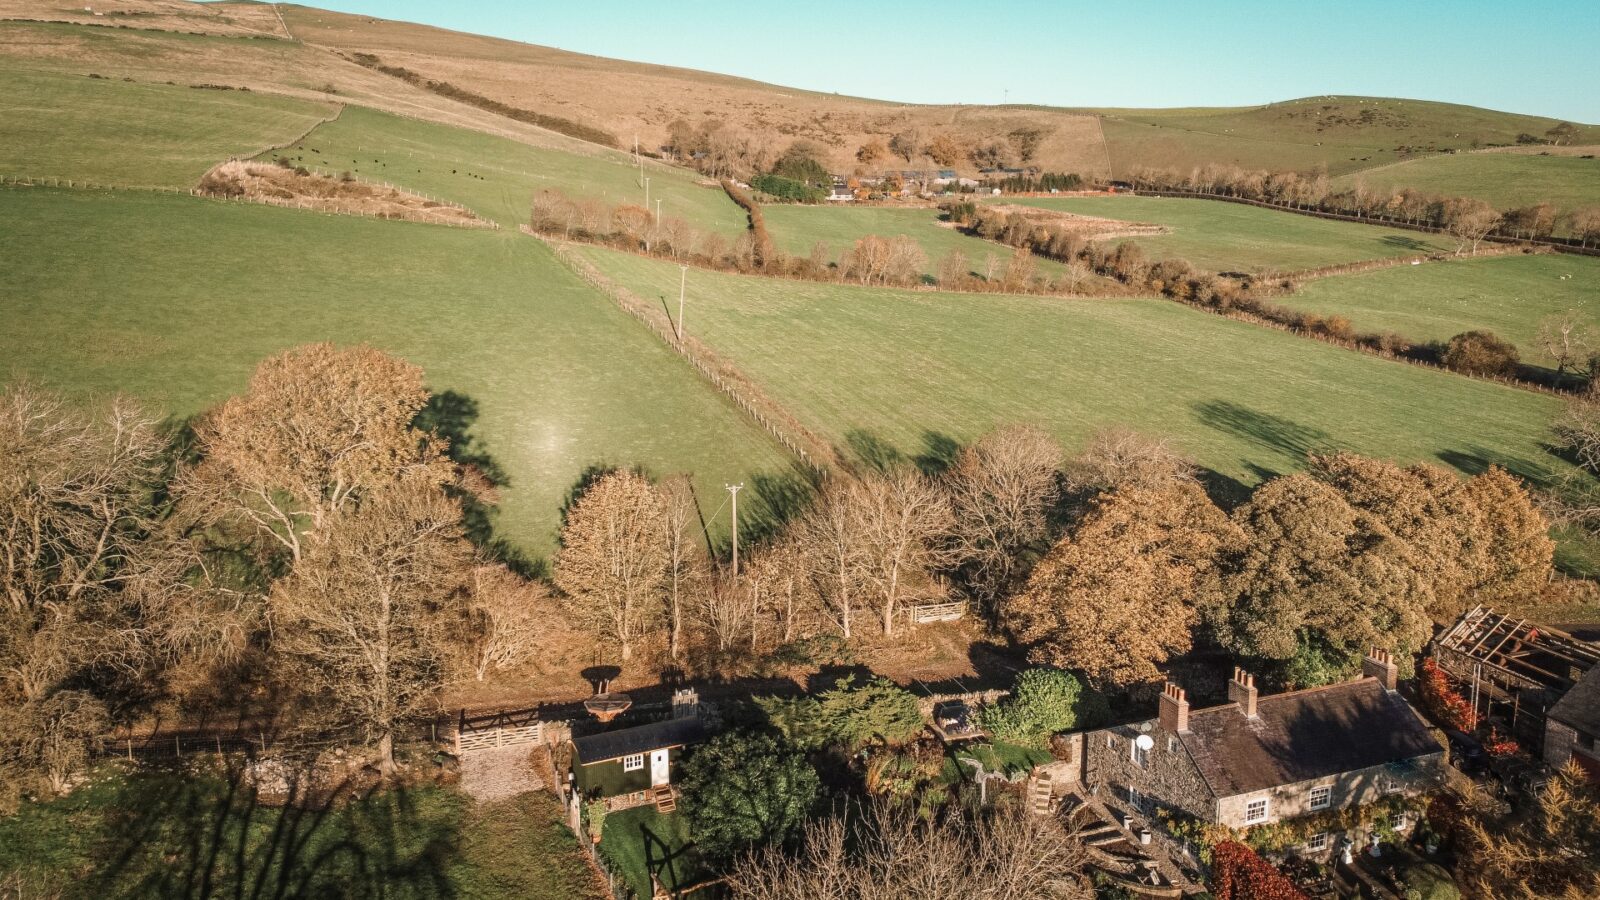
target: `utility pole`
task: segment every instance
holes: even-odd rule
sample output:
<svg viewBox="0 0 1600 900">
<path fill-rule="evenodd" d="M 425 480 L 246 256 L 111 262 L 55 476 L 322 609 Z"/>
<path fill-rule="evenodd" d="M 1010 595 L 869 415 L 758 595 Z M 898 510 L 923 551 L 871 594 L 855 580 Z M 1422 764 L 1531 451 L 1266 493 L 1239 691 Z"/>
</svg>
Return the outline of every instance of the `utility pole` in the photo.
<svg viewBox="0 0 1600 900">
<path fill-rule="evenodd" d="M 680 264 L 680 293 L 678 315 L 676 325 L 676 333 L 678 341 L 682 343 L 684 332 L 683 326 L 685 307 L 686 274 L 689 267 L 685 264 Z"/>
<path fill-rule="evenodd" d="M 649 188 L 650 182 L 650 177 L 644 177 L 645 206 L 648 212 L 650 204 Z"/>
<path fill-rule="evenodd" d="M 732 571 L 736 582 L 739 571 L 739 542 L 737 493 L 744 487 L 743 482 L 735 485 L 725 485 L 726 489 L 730 492 L 732 504 L 731 510 L 732 522 Z"/>
<path fill-rule="evenodd" d="M 661 198 L 658 197 L 655 202 L 655 225 L 659 228 L 661 220 Z"/>
</svg>

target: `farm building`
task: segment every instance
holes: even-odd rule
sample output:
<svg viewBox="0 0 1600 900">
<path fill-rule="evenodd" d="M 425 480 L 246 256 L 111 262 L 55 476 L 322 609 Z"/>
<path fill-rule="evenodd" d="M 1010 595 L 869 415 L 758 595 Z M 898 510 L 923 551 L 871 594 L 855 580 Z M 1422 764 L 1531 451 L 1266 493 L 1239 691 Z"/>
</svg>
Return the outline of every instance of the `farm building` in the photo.
<svg viewBox="0 0 1600 900">
<path fill-rule="evenodd" d="M 1588 774 L 1591 780 L 1600 781 L 1600 666 L 1595 666 L 1549 710 L 1546 716 L 1543 756 L 1544 762 L 1555 767 L 1564 766 L 1569 760 L 1576 761 Z"/>
<path fill-rule="evenodd" d="M 1477 607 L 1463 615 L 1434 642 L 1433 654 L 1441 669 L 1460 683 L 1480 721 L 1498 719 L 1517 741 L 1532 751 L 1557 765 L 1565 762 L 1565 747 L 1587 734 L 1589 750 L 1595 749 L 1594 738 L 1600 731 L 1600 684 L 1592 677 L 1600 662 L 1600 646 L 1577 638 L 1563 631 L 1496 612 L 1486 607 Z M 1562 707 L 1561 720 L 1569 724 L 1556 726 L 1556 743 L 1546 748 L 1548 728 L 1558 706 Z"/>
<path fill-rule="evenodd" d="M 1240 829 L 1322 812 L 1357 807 L 1397 794 L 1412 796 L 1436 789 L 1443 781 L 1444 750 L 1396 689 L 1397 669 L 1388 653 L 1376 650 L 1364 662 L 1362 679 L 1260 698 L 1252 676 L 1236 669 L 1226 704 L 1192 711 L 1183 689 L 1168 683 L 1160 700 L 1158 718 L 1086 733 L 1083 737 L 1083 782 L 1091 793 L 1148 818 L 1160 811 L 1184 813 L 1199 820 Z M 1315 834 L 1303 852 L 1332 853 L 1337 834 Z M 1346 834 L 1357 842 L 1365 835 Z"/>
<path fill-rule="evenodd" d="M 612 801 L 618 807 L 660 802 L 671 796 L 671 782 L 684 747 L 707 738 L 710 730 L 699 716 L 685 716 L 647 724 L 613 730 L 572 739 L 571 780 L 579 795 Z"/>
</svg>

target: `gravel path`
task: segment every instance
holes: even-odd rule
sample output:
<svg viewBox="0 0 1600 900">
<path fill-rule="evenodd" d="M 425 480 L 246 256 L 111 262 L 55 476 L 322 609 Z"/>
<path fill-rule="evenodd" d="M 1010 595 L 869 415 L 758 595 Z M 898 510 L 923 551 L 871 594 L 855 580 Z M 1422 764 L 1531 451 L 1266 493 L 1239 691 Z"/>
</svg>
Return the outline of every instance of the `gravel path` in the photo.
<svg viewBox="0 0 1600 900">
<path fill-rule="evenodd" d="M 532 755 L 535 749 L 532 745 L 520 745 L 465 753 L 461 761 L 461 787 L 464 792 L 482 802 L 490 802 L 515 796 L 522 793 L 544 789 L 545 784 L 532 763 Z"/>
</svg>

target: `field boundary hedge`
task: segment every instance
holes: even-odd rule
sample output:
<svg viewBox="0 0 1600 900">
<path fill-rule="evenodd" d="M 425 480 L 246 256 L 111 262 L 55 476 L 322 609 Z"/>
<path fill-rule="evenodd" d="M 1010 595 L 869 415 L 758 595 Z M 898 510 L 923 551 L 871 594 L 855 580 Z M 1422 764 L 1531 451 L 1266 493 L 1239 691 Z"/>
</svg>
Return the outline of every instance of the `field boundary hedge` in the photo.
<svg viewBox="0 0 1600 900">
<path fill-rule="evenodd" d="M 1410 222 L 1383 216 L 1366 216 L 1304 208 L 1290 204 L 1283 204 L 1250 198 L 1205 192 L 1170 189 L 1134 189 L 1127 193 L 1138 196 L 1207 199 L 1253 206 L 1325 219 L 1416 231 L 1433 234 L 1448 234 L 1447 228 Z M 1532 245 L 1548 247 L 1556 251 L 1588 256 L 1600 256 L 1600 248 L 1586 247 L 1559 238 L 1517 238 L 1499 234 L 1488 234 L 1481 239 L 1485 242 L 1512 245 Z"/>
<path fill-rule="evenodd" d="M 581 279 L 614 301 L 623 310 L 643 323 L 670 347 L 681 355 L 713 386 L 732 401 L 735 406 L 814 473 L 838 463 L 831 445 L 807 429 L 796 416 L 767 395 L 747 376 L 701 341 L 691 336 L 679 338 L 670 321 L 649 303 L 604 274 L 573 250 L 573 244 L 544 236 L 526 226 L 521 226 L 521 232 L 549 245 L 558 259 Z"/>
</svg>

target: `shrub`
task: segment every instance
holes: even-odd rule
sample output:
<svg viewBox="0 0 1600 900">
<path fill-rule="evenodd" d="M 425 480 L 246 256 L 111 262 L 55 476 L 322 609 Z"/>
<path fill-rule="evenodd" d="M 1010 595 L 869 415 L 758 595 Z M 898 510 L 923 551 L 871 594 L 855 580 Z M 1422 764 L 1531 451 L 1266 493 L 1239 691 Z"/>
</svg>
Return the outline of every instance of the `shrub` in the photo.
<svg viewBox="0 0 1600 900">
<path fill-rule="evenodd" d="M 1083 687 L 1077 678 L 1061 670 L 1039 668 L 1025 671 L 1017 679 L 1011 697 L 1003 703 L 986 707 L 978 713 L 978 722 L 994 739 L 1024 746 L 1045 747 L 1050 735 L 1069 729 L 1076 724 Z"/>
<path fill-rule="evenodd" d="M 1236 841 L 1223 841 L 1213 849 L 1211 886 L 1213 895 L 1219 900 L 1305 900 L 1305 895 L 1284 875 L 1247 846 Z"/>
<path fill-rule="evenodd" d="M 1476 726 L 1476 716 L 1467 701 L 1453 688 L 1444 672 L 1440 670 L 1435 660 L 1430 657 L 1423 662 L 1419 680 L 1419 693 L 1424 707 L 1441 726 L 1470 734 Z"/>
<path fill-rule="evenodd" d="M 751 178 L 751 186 L 761 192 L 779 200 L 801 203 L 817 203 L 826 199 L 826 190 L 801 181 L 773 174 L 764 174 Z"/>
<path fill-rule="evenodd" d="M 698 848 L 712 856 L 729 857 L 751 846 L 782 842 L 804 821 L 815 801 L 820 783 L 815 769 L 798 750 L 768 735 L 734 731 L 719 735 L 694 750 L 684 764 L 682 782 L 686 811 Z"/>
<path fill-rule="evenodd" d="M 854 675 L 838 680 L 836 687 L 813 697 L 793 698 L 757 698 L 756 704 L 766 716 L 769 724 L 791 742 L 803 749 L 815 749 L 831 745 L 853 753 L 870 744 L 898 745 L 904 743 L 922 730 L 925 724 L 915 696 L 880 676 L 856 687 Z"/>
<path fill-rule="evenodd" d="M 1489 331 L 1470 331 L 1456 335 L 1450 339 L 1442 356 L 1442 361 L 1446 367 L 1459 372 L 1476 375 L 1509 377 L 1515 375 L 1519 362 L 1518 351 L 1514 345 Z"/>
</svg>

